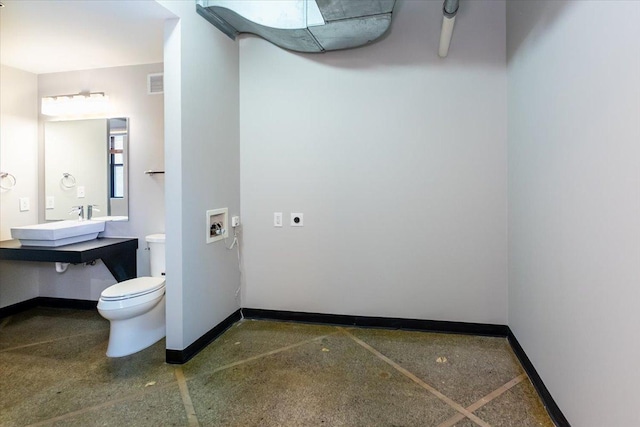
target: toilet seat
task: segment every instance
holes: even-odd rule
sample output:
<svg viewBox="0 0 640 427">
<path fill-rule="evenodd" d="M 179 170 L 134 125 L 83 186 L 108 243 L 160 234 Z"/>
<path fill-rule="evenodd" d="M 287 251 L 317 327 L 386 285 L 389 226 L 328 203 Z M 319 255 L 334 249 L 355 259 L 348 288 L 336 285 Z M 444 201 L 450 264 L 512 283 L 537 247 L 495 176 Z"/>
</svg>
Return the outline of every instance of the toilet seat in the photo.
<svg viewBox="0 0 640 427">
<path fill-rule="evenodd" d="M 100 300 L 107 302 L 108 301 L 120 301 L 140 297 L 161 290 L 165 287 L 165 279 L 161 277 L 141 277 L 128 280 L 116 284 L 104 290 L 101 295 Z"/>
</svg>

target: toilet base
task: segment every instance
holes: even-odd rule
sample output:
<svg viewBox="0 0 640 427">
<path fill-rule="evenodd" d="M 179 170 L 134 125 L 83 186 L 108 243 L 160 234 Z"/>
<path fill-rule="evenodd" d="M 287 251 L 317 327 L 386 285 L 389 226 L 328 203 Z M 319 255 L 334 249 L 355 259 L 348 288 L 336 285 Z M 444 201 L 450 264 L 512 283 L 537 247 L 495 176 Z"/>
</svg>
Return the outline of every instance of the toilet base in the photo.
<svg viewBox="0 0 640 427">
<path fill-rule="evenodd" d="M 163 296 L 159 302 L 150 310 L 144 314 L 136 317 L 120 320 L 110 320 L 110 328 L 109 341 L 106 356 L 115 358 L 130 355 L 142 350 L 152 345 L 166 336 L 165 313 L 165 296 Z"/>
</svg>

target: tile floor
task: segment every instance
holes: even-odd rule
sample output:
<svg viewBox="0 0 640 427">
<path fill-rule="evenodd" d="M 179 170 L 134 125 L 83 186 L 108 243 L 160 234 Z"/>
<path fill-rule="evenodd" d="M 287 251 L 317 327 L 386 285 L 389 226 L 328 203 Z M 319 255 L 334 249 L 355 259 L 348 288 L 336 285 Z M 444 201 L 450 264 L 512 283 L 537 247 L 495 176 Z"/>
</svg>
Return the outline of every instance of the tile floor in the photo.
<svg viewBox="0 0 640 427">
<path fill-rule="evenodd" d="M 92 311 L 38 308 L 0 320 L 0 426 L 415 426 L 554 426 L 505 339 L 498 338 L 248 320 L 238 322 L 184 366 L 164 364 L 164 341 L 134 355 L 118 359 L 107 359 L 104 355 L 108 338 L 108 322 Z"/>
</svg>

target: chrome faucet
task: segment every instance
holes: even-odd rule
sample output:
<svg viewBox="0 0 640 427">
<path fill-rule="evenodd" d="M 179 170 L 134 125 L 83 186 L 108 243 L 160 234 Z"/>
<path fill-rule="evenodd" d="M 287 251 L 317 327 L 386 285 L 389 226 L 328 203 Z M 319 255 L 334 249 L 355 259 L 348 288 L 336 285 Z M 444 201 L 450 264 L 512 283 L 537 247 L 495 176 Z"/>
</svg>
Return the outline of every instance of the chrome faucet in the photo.
<svg viewBox="0 0 640 427">
<path fill-rule="evenodd" d="M 84 207 L 82 206 L 73 206 L 69 213 L 70 215 L 73 214 L 77 213 L 78 215 L 78 220 L 81 221 L 84 219 Z"/>
<path fill-rule="evenodd" d="M 91 220 L 93 216 L 93 212 L 101 212 L 99 211 L 101 210 L 97 209 L 98 205 L 87 205 L 87 220 Z"/>
</svg>

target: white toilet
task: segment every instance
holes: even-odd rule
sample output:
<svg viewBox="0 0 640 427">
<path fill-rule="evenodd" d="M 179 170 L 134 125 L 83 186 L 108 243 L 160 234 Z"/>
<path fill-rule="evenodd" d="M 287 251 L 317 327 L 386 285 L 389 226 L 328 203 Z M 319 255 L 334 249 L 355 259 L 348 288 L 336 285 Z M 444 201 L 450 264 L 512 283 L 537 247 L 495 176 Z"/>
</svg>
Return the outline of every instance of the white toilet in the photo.
<svg viewBox="0 0 640 427">
<path fill-rule="evenodd" d="M 97 306 L 99 313 L 106 319 L 110 321 L 110 334 L 106 356 L 111 357 L 120 357 L 130 355 L 146 348 L 163 338 L 166 334 L 165 318 L 165 234 L 154 234 L 145 237 L 150 251 L 151 277 L 140 277 L 118 283 L 106 289 L 102 293 Z"/>
</svg>

